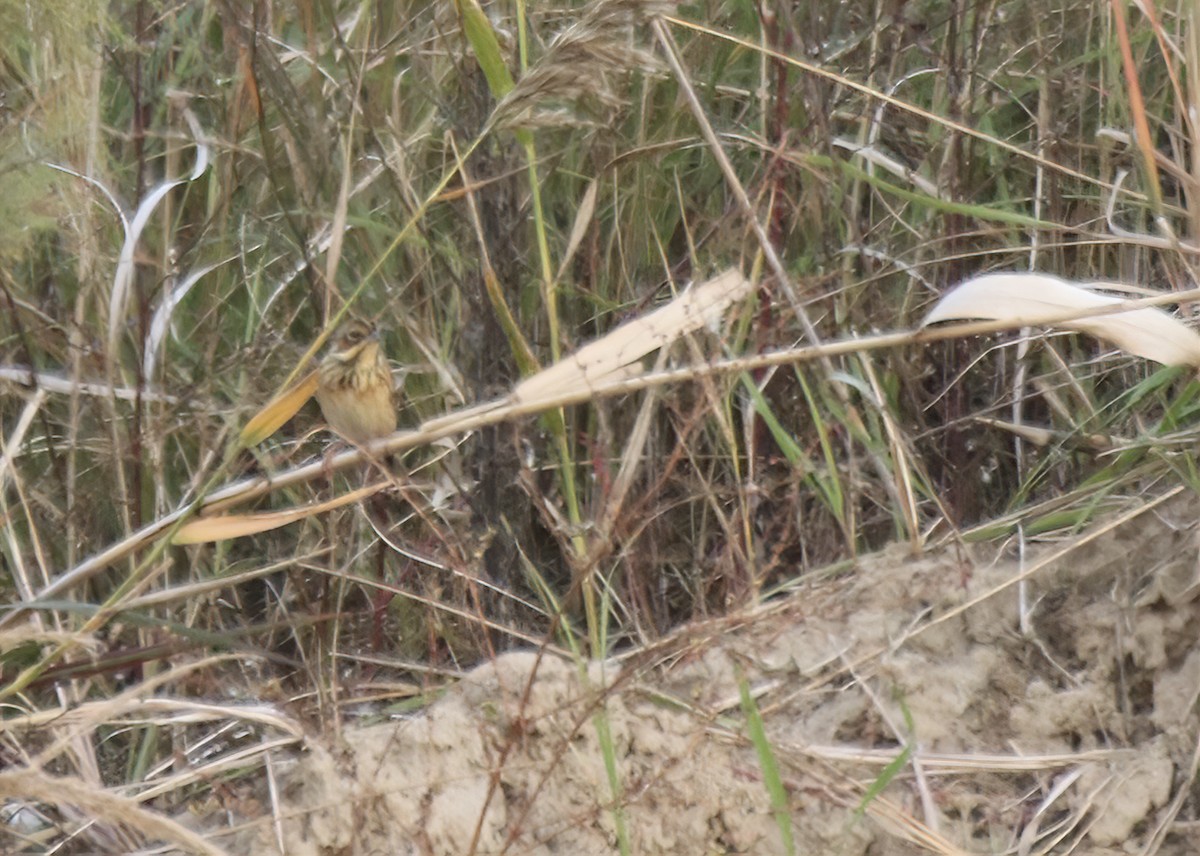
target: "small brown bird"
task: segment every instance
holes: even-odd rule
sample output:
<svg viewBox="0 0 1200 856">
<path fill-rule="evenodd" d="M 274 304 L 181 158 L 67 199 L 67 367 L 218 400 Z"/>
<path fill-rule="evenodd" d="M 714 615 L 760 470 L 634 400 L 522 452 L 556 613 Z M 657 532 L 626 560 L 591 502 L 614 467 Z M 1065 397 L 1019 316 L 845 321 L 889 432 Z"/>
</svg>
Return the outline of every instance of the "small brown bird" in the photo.
<svg viewBox="0 0 1200 856">
<path fill-rule="evenodd" d="M 375 329 L 362 321 L 353 320 L 344 324 L 335 335 L 331 349 L 321 362 L 318 371 L 317 401 L 330 427 L 343 438 L 355 444 L 363 444 L 396 431 L 397 418 L 390 367 Z"/>
</svg>

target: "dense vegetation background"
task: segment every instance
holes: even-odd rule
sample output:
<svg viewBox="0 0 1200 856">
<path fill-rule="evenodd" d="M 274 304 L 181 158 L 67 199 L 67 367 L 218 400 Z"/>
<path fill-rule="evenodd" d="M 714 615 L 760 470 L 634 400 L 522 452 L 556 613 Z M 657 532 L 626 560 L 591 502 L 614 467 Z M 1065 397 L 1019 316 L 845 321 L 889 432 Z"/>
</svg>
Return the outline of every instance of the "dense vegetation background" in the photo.
<svg viewBox="0 0 1200 856">
<path fill-rule="evenodd" d="M 946 288 L 979 271 L 1031 269 L 1161 291 L 1191 287 L 1200 235 L 1196 110 L 1200 45 L 1191 6 L 1151 11 L 1091 0 L 1048 5 L 1023 2 L 654 3 L 617 0 L 588 4 L 119 2 L 0 2 L 0 489 L 4 600 L 30 601 L 91 557 L 194 500 L 206 486 L 279 471 L 322 454 L 321 416 L 311 403 L 267 442 L 238 449 L 239 430 L 282 386 L 338 312 L 377 321 L 403 390 L 402 426 L 502 395 L 521 378 L 717 271 L 734 265 L 756 280 L 756 296 L 722 327 L 670 352 L 675 363 L 757 353 L 822 340 L 913 326 Z M 182 655 L 233 653 L 186 671 L 195 692 L 273 696 L 328 722 L 347 701 L 405 699 L 503 648 L 547 642 L 596 655 L 646 643 L 687 620 L 746 608 L 827 566 L 888 544 L 1065 532 L 1162 479 L 1192 479 L 1196 388 L 1186 374 L 1118 356 L 1088 337 L 1034 335 L 953 341 L 678 384 L 493 426 L 406 456 L 402 488 L 363 508 L 328 513 L 255 537 L 185 548 L 152 539 L 131 554 L 69 578 L 31 615 L 8 622 L 1 691 L 24 714 L 105 696 L 178 667 Z M 139 725 L 94 742 L 88 763 L 138 779 L 172 753 L 169 735 Z M 357 484 L 357 470 L 272 491 L 257 510 L 298 506 Z M 1049 428 L 1041 446 L 987 420 Z M 87 765 L 75 754 L 57 759 L 64 773 Z"/>
</svg>

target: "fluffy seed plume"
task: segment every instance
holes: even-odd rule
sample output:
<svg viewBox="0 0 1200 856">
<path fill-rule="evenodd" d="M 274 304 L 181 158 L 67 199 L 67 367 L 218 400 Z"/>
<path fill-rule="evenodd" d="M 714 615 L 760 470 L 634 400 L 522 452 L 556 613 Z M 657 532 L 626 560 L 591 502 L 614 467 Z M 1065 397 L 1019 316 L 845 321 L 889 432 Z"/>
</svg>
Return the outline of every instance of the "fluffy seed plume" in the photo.
<svg viewBox="0 0 1200 856">
<path fill-rule="evenodd" d="M 519 128 L 587 124 L 578 115 L 577 104 L 589 100 L 611 109 L 624 103 L 611 84 L 613 76 L 633 71 L 656 72 L 660 66 L 653 54 L 635 44 L 635 35 L 650 19 L 673 9 L 675 4 L 661 0 L 597 0 L 585 8 L 581 18 L 554 37 L 549 43 L 546 51 L 499 104 L 493 114 L 496 127 Z"/>
</svg>

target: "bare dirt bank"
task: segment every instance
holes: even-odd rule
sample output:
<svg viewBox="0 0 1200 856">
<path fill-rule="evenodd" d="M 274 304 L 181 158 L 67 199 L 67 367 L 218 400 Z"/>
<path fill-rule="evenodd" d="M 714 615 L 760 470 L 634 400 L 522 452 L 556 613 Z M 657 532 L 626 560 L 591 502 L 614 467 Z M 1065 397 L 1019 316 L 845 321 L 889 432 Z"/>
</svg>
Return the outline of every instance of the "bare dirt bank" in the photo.
<svg viewBox="0 0 1200 856">
<path fill-rule="evenodd" d="M 1190 495 L 1140 515 L 1045 563 L 1061 545 L 1040 545 L 1025 558 L 1034 608 L 1028 633 L 1019 628 L 1014 561 L 988 559 L 988 548 L 952 549 L 913 559 L 901 547 L 862 560 L 750 613 L 682 630 L 663 644 L 581 674 L 576 664 L 548 655 L 514 652 L 481 667 L 419 715 L 347 731 L 336 741 L 313 738 L 311 751 L 279 774 L 275 819 L 269 811 L 233 836 L 210 834 L 233 852 L 307 854 L 604 854 L 617 852 L 617 824 L 624 824 L 634 853 L 785 853 L 758 756 L 747 738 L 737 684 L 742 674 L 757 702 L 787 791 L 795 852 L 848 854 L 993 853 L 1190 853 L 1200 851 L 1200 827 L 1191 822 L 1198 728 L 1200 606 L 1195 525 L 1200 507 Z M 906 746 L 912 751 L 894 778 L 859 812 L 864 794 Z M 622 793 L 614 800 L 599 734 L 609 732 Z"/>
</svg>

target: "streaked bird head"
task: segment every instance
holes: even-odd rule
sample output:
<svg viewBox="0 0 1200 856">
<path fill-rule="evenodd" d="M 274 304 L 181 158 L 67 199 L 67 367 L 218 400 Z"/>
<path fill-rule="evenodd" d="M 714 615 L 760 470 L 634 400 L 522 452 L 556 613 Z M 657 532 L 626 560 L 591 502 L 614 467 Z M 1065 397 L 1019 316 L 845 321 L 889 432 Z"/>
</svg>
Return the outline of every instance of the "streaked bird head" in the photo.
<svg viewBox="0 0 1200 856">
<path fill-rule="evenodd" d="M 355 363 L 361 360 L 373 361 L 380 346 L 378 334 L 375 328 L 367 322 L 356 320 L 350 320 L 342 325 L 334 335 L 329 356 L 343 364 Z"/>
</svg>

